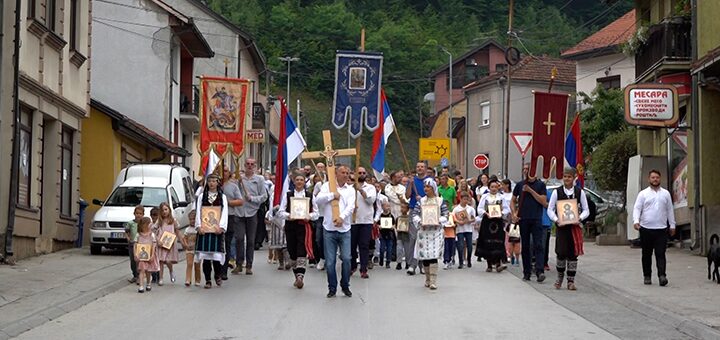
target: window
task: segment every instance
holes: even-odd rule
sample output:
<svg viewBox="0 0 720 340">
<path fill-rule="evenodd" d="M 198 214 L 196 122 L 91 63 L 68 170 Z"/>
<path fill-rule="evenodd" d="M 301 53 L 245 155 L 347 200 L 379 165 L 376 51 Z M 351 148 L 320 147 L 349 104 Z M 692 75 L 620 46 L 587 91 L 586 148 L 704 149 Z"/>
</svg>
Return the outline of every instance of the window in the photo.
<svg viewBox="0 0 720 340">
<path fill-rule="evenodd" d="M 46 10 L 45 23 L 47 28 L 52 31 L 55 32 L 56 24 L 56 0 L 46 0 Z"/>
<path fill-rule="evenodd" d="M 621 79 L 620 75 L 615 75 L 617 76 L 612 76 L 608 77 L 600 78 L 597 79 L 597 83 L 601 86 L 606 90 L 613 89 L 613 88 L 618 89 L 622 88 L 621 87 Z"/>
<path fill-rule="evenodd" d="M 73 174 L 72 170 L 73 158 L 73 131 L 67 127 L 63 127 L 62 131 L 61 148 L 61 179 L 60 212 L 61 216 L 68 217 L 72 217 L 72 178 Z"/>
<path fill-rule="evenodd" d="M 80 7 L 78 3 L 81 0 L 70 0 L 70 50 L 73 51 L 77 50 L 78 38 L 78 29 L 80 25 L 79 21 L 80 17 L 78 12 Z"/>
<path fill-rule="evenodd" d="M 18 184 L 18 198 L 17 196 L 18 205 L 25 207 L 31 207 L 31 197 L 30 193 L 31 187 L 31 168 L 32 134 L 32 110 L 23 106 L 21 107 L 20 124 L 20 156 L 19 163 L 20 161 Z"/>
<path fill-rule="evenodd" d="M 36 9 L 37 3 L 36 5 L 36 0 L 29 0 L 28 3 L 28 12 L 27 17 L 30 18 L 34 19 L 36 16 Z"/>
<path fill-rule="evenodd" d="M 491 102 L 487 101 L 486 102 L 482 102 L 480 105 L 481 117 L 481 122 L 480 127 L 489 126 L 490 124 L 490 103 Z"/>
</svg>

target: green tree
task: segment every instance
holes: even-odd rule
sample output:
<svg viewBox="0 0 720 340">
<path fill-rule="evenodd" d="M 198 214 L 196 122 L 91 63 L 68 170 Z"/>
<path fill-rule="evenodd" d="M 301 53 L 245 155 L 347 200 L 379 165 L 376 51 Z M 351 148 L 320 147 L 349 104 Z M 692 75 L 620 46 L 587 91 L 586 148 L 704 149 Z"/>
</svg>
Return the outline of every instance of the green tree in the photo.
<svg viewBox="0 0 720 340">
<path fill-rule="evenodd" d="M 624 120 L 624 94 L 622 90 L 618 89 L 614 89 L 606 90 L 599 86 L 589 95 L 581 92 L 579 95 L 585 105 L 591 105 L 588 109 L 581 111 L 582 142 L 584 150 L 591 152 L 612 133 L 622 130 L 627 126 Z"/>
<path fill-rule="evenodd" d="M 590 169 L 597 184 L 601 188 L 608 190 L 625 191 L 627 182 L 628 162 L 629 158 L 637 154 L 636 141 L 636 132 L 634 128 L 628 128 L 617 132 L 612 133 L 602 142 L 592 154 L 590 165 Z"/>
</svg>

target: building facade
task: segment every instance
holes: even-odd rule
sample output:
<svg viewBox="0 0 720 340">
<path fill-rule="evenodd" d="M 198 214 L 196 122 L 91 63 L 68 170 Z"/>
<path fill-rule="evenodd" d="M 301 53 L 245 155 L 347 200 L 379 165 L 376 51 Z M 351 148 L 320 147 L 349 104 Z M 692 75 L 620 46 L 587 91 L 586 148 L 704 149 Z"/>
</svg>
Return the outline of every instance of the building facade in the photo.
<svg viewBox="0 0 720 340">
<path fill-rule="evenodd" d="M 181 123 L 185 129 L 186 137 L 190 137 L 192 142 L 188 150 L 192 152 L 191 161 L 187 162 L 191 172 L 198 179 L 203 176 L 198 173 L 201 158 L 197 152 L 197 146 L 199 142 L 199 76 L 223 76 L 250 80 L 253 86 L 252 98 L 253 104 L 253 114 L 252 119 L 246 119 L 246 130 L 255 129 L 265 130 L 266 125 L 264 108 L 267 104 L 266 90 L 260 87 L 260 78 L 265 76 L 266 62 L 265 58 L 255 41 L 250 35 L 211 9 L 200 0 L 166 0 L 167 3 L 193 19 L 195 24 L 205 37 L 209 45 L 215 53 L 214 57 L 203 59 L 195 59 L 192 73 L 183 72 L 181 76 L 185 85 L 181 87 L 180 105 L 181 109 Z M 246 145 L 244 156 L 258 158 L 258 165 L 264 165 L 266 157 L 264 143 L 250 143 Z"/>
<path fill-rule="evenodd" d="M 4 254 L 17 259 L 72 247 L 77 237 L 77 220 L 82 121 L 88 115 L 90 82 L 90 40 L 91 0 L 23 0 L 21 8 L 15 9 L 15 1 L 2 1 L 2 82 L 0 140 L 0 207 L 0 233 L 7 237 L 3 237 Z M 15 44 L 20 42 L 18 78 L 15 79 L 12 59 Z M 20 10 L 19 41 L 14 40 L 15 10 Z M 17 178 L 12 178 L 11 162 L 18 162 Z M 14 130 L 14 108 L 18 108 L 19 128 Z M 18 85 L 18 97 L 13 98 L 13 83 Z M 17 155 L 12 154 L 14 142 L 20 147 Z M 12 201 L 16 202 L 14 209 L 5 209 Z"/>
<path fill-rule="evenodd" d="M 668 180 L 668 190 L 672 193 L 678 230 L 678 238 L 688 246 L 703 247 L 697 241 L 702 237 L 700 228 L 695 228 L 694 190 L 699 188 L 691 184 L 701 169 L 695 166 L 693 138 L 698 129 L 703 130 L 702 124 L 696 127 L 692 126 L 693 98 L 690 70 L 693 58 L 693 49 L 697 47 L 692 35 L 691 10 L 677 6 L 678 1 L 637 0 L 636 5 L 637 21 L 643 24 L 637 28 L 645 30 L 645 42 L 639 45 L 635 51 L 635 83 L 658 83 L 674 85 L 678 92 L 679 120 L 676 126 L 665 128 L 646 128 L 638 129 L 638 154 L 642 157 L 659 157 L 666 160 L 666 165 L 660 169 L 662 176 Z M 645 178 L 648 174 L 628 174 Z M 697 149 L 701 158 L 703 153 L 701 149 Z"/>
<path fill-rule="evenodd" d="M 484 153 L 489 159 L 489 167 L 484 172 L 502 177 L 504 158 L 503 152 L 506 138 L 504 128 L 506 97 L 506 87 L 505 78 L 500 74 L 495 74 L 476 81 L 465 88 L 467 103 L 466 137 L 467 153 L 466 164 L 470 164 L 467 177 L 478 176 L 481 172 L 472 166 L 475 155 Z M 527 56 L 511 69 L 510 111 L 509 132 L 532 132 L 534 104 L 532 91 L 548 91 L 551 69 L 557 66 L 558 74 L 554 82 L 553 92 L 575 94 L 575 62 L 547 57 Z M 522 155 L 510 140 L 508 154 L 508 177 L 514 181 L 520 180 L 522 171 Z"/>
<path fill-rule="evenodd" d="M 599 86 L 608 89 L 622 89 L 626 86 L 633 83 L 635 78 L 635 59 L 623 53 L 622 46 L 636 33 L 636 19 L 635 10 L 633 9 L 607 26 L 586 38 L 571 48 L 562 52 L 561 58 L 576 61 L 576 89 L 578 93 L 584 93 L 589 95 Z M 580 103 L 578 109 L 586 109 L 585 104 Z"/>
</svg>

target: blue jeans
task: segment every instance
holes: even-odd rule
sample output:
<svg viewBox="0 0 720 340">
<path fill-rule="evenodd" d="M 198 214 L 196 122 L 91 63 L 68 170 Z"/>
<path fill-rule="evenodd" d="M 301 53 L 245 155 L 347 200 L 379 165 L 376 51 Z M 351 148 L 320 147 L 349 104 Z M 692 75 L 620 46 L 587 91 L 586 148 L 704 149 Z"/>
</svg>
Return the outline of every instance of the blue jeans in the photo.
<svg viewBox="0 0 720 340">
<path fill-rule="evenodd" d="M 520 229 L 521 237 L 523 270 L 524 276 L 529 277 L 532 273 L 532 257 L 535 256 L 535 268 L 534 272 L 537 274 L 544 272 L 544 248 L 546 230 L 542 225 L 540 219 L 520 219 Z M 533 242 L 532 253 L 530 248 L 531 237 Z"/>
<path fill-rule="evenodd" d="M 387 262 L 388 266 L 391 261 L 394 254 L 393 239 L 380 239 L 380 244 L 379 263 L 381 266 L 384 264 L 383 260 L 386 259 L 386 264 Z"/>
<path fill-rule="evenodd" d="M 457 248 L 459 260 L 459 265 L 463 266 L 464 262 L 465 257 L 468 264 L 471 264 L 471 260 L 473 252 L 472 253 L 473 247 L 472 240 L 473 232 L 463 232 L 461 233 L 457 233 Z"/>
<path fill-rule="evenodd" d="M 456 241 L 455 238 L 445 238 L 444 241 L 444 262 L 445 264 L 450 263 L 453 259 L 455 251 L 455 245 Z"/>
<path fill-rule="evenodd" d="M 324 229 L 323 232 L 325 261 L 326 261 L 325 270 L 326 268 L 328 283 L 328 287 L 329 291 L 334 292 L 337 290 L 337 283 L 336 266 L 338 247 L 340 250 L 340 257 L 342 262 L 341 283 L 340 281 L 341 288 L 349 288 L 351 253 L 350 255 L 351 235 L 350 231 L 342 233 L 335 231 L 329 231 Z"/>
</svg>

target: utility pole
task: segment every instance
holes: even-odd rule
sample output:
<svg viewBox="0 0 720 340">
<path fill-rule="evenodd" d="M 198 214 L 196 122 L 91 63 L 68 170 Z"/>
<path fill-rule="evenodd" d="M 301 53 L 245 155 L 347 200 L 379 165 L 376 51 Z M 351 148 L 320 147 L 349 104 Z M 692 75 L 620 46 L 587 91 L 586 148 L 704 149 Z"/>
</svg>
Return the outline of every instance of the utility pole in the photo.
<svg viewBox="0 0 720 340">
<path fill-rule="evenodd" d="M 453 145 L 452 140 L 452 130 L 453 108 L 453 98 L 452 94 L 453 86 L 453 57 L 451 53 L 444 47 L 440 46 L 443 52 L 449 55 L 449 71 L 448 75 L 449 79 L 448 86 L 448 101 L 449 105 L 448 110 L 448 136 L 450 143 L 450 147 L 448 153 L 448 164 L 450 168 L 452 158 L 452 149 Z"/>
<path fill-rule="evenodd" d="M 505 106 L 504 123 L 505 127 L 504 136 L 504 159 L 503 172 L 505 177 L 509 178 L 509 138 L 510 120 L 511 76 L 511 69 L 512 67 L 508 61 L 507 70 L 507 79 L 505 95 L 506 102 Z M 514 0 L 509 0 L 508 33 L 507 31 L 508 37 L 507 49 L 509 50 L 512 46 L 513 19 L 514 9 Z"/>
</svg>

